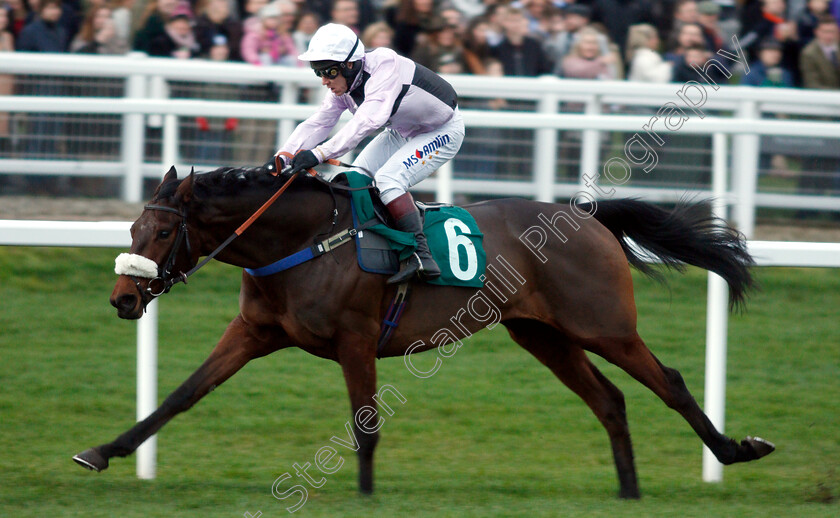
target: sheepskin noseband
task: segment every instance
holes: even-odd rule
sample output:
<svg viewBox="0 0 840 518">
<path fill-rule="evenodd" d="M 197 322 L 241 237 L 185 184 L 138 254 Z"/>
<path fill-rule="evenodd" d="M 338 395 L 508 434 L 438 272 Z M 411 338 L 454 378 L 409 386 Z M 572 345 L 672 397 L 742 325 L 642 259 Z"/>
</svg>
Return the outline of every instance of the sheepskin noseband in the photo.
<svg viewBox="0 0 840 518">
<path fill-rule="evenodd" d="M 127 275 L 151 279 L 158 277 L 158 265 L 152 260 L 137 254 L 121 253 L 115 260 L 115 273 L 119 275 Z"/>
</svg>

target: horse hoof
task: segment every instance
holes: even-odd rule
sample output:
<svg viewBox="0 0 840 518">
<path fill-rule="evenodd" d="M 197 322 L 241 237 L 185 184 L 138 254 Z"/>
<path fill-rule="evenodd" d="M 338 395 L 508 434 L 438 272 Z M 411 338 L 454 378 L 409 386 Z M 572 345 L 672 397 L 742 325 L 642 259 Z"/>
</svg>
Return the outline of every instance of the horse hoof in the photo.
<svg viewBox="0 0 840 518">
<path fill-rule="evenodd" d="M 775 450 L 775 445 L 772 443 L 759 437 L 755 437 L 747 436 L 742 443 L 749 446 L 755 453 L 754 459 L 759 459 L 771 453 Z"/>
<path fill-rule="evenodd" d="M 629 500 L 639 500 L 641 497 L 638 487 L 634 489 L 621 489 L 619 493 L 619 498 Z"/>
<path fill-rule="evenodd" d="M 108 460 L 101 455 L 95 448 L 91 448 L 81 453 L 74 456 L 73 459 L 76 463 L 85 468 L 92 471 L 100 472 L 108 468 Z"/>
</svg>

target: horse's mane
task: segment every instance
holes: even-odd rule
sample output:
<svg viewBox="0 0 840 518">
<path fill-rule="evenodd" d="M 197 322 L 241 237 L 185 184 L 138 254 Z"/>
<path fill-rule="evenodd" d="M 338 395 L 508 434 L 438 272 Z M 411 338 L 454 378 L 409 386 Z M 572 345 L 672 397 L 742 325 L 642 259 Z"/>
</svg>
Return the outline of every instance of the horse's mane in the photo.
<svg viewBox="0 0 840 518">
<path fill-rule="evenodd" d="M 240 196 L 246 194 L 265 194 L 269 195 L 278 189 L 289 177 L 285 175 L 273 176 L 264 169 L 259 167 L 222 167 L 211 171 L 196 173 L 194 181 L 194 194 L 200 198 L 212 198 L 226 196 Z M 290 186 L 289 190 L 317 190 L 328 191 L 327 187 L 321 182 L 307 175 L 300 175 Z M 153 201 L 172 198 L 184 178 L 163 183 Z"/>
</svg>

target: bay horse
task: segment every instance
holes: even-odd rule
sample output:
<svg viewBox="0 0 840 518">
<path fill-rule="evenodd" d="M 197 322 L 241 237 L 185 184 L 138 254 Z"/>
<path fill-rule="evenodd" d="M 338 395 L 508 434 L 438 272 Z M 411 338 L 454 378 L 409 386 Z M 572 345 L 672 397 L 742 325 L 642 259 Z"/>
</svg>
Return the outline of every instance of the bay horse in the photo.
<svg viewBox="0 0 840 518">
<path fill-rule="evenodd" d="M 379 329 L 397 287 L 386 285 L 386 275 L 367 273 L 357 267 L 355 244 L 334 249 L 331 258 L 320 257 L 274 275 L 255 277 L 243 270 L 239 311 L 205 362 L 149 416 L 112 441 L 77 454 L 73 460 L 91 470 L 104 471 L 112 457 L 125 457 L 180 412 L 184 412 L 253 359 L 293 346 L 340 364 L 350 397 L 359 466 L 360 492 L 373 492 L 373 456 L 379 433 L 364 423 L 376 418 L 377 398 L 376 357 L 405 357 L 446 344 L 433 338 L 446 328 L 450 343 L 486 327 L 491 304 L 513 340 L 544 364 L 588 405 L 609 434 L 622 499 L 640 497 L 623 395 L 585 355 L 595 353 L 632 375 L 682 416 L 723 465 L 754 460 L 773 452 L 772 443 L 750 436 L 739 442 L 719 433 L 695 401 L 677 370 L 662 365 L 636 332 L 636 308 L 629 264 L 653 274 L 643 260 L 646 253 L 668 266 L 694 265 L 720 274 L 730 286 L 730 304 L 741 304 L 753 281 L 748 268 L 752 263 L 742 235 L 711 216 L 704 204 L 684 203 L 670 211 L 630 198 L 565 205 L 517 199 L 504 199 L 465 205 L 483 232 L 488 266 L 485 287 L 478 289 L 416 283 L 404 314 L 389 342 L 377 352 Z M 172 167 L 131 229 L 131 253 L 155 262 L 164 277 L 188 270 L 213 251 L 285 181 L 261 169 L 221 169 L 180 179 Z M 349 197 L 313 177 L 301 177 L 238 239 L 218 253 L 217 260 L 243 268 L 259 268 L 312 245 L 314 238 L 352 227 Z M 148 289 L 156 280 L 120 274 L 110 299 L 120 318 L 137 319 L 161 288 Z M 475 311 L 477 296 L 485 301 L 485 312 Z M 367 421 L 357 419 L 367 409 Z"/>
</svg>

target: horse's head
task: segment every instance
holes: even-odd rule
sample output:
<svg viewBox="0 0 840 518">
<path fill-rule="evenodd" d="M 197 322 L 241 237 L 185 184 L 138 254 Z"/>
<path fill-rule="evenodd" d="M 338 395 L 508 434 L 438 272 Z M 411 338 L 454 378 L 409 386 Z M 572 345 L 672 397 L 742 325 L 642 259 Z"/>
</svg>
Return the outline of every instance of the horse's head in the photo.
<svg viewBox="0 0 840 518">
<path fill-rule="evenodd" d="M 109 301 L 118 311 L 119 318 L 136 319 L 141 317 L 147 304 L 156 297 L 168 291 L 173 284 L 185 279 L 185 274 L 195 262 L 199 251 L 191 245 L 187 224 L 187 217 L 193 189 L 194 172 L 184 180 L 178 181 L 176 171 L 173 166 L 166 175 L 141 215 L 131 227 L 132 244 L 129 252 L 117 256 L 115 271 L 119 276 Z"/>
</svg>

